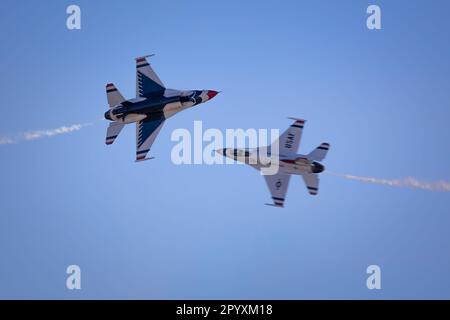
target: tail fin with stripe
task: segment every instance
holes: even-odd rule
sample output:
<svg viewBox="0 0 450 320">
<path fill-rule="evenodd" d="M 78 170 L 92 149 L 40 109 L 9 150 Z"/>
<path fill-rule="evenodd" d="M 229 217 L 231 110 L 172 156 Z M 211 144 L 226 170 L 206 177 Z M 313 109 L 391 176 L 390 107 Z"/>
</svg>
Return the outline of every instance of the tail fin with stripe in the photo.
<svg viewBox="0 0 450 320">
<path fill-rule="evenodd" d="M 115 106 L 119 104 L 124 101 L 125 101 L 124 97 L 122 95 L 115 86 L 114 84 L 110 83 L 106 85 L 106 90 L 108 103 L 110 107 L 110 108 Z"/>
<path fill-rule="evenodd" d="M 108 127 L 107 130 L 106 138 L 105 143 L 108 145 L 112 144 L 118 136 L 125 125 L 124 123 L 111 122 Z"/>
<path fill-rule="evenodd" d="M 310 153 L 307 156 L 308 159 L 315 161 L 321 161 L 325 158 L 330 147 L 330 144 L 327 143 L 323 143 L 315 149 Z"/>
</svg>

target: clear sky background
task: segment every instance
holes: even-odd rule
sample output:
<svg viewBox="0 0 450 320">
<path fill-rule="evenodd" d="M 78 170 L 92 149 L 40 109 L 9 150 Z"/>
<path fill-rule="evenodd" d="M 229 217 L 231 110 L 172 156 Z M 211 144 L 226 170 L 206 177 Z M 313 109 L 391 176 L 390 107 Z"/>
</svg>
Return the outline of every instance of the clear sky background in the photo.
<svg viewBox="0 0 450 320">
<path fill-rule="evenodd" d="M 92 122 L 91 126 L 74 133 L 11 145 L 0 145 L 0 298 L 98 298 L 201 299 L 402 298 L 450 298 L 450 193 L 364 184 L 323 173 L 319 197 L 310 197 L 300 177 L 292 177 L 284 210 L 263 205 L 271 199 L 263 178 L 256 171 L 243 165 L 174 165 L 170 159 L 172 131 L 178 128 L 193 129 L 193 120 L 202 120 L 204 128 L 286 128 L 291 122 L 287 115 L 308 119 L 299 151 L 306 153 L 325 140 L 332 146 L 324 163 L 329 171 L 384 178 L 415 177 L 425 181 L 450 180 L 449 125 L 450 80 L 449 1 L 46 1 L 0 1 L 0 45 L 1 135 Z M 151 64 L 168 87 L 180 89 L 215 89 L 223 92 L 212 101 L 181 113 L 167 122 L 151 150 L 154 160 L 135 164 L 135 129 L 130 124 L 109 148 L 104 143 L 107 120 L 100 120 L 107 108 L 104 85 L 112 81 L 129 99 L 135 95 L 135 57 L 156 52 Z M 66 290 L 66 268 L 73 263 L 82 267 L 82 290 Z M 369 31 L 366 27 L 367 5 L 378 4 L 382 11 L 382 31 Z M 366 268 L 373 263 L 382 269 L 382 291 L 366 289 Z M 66 30 L 67 5 L 79 4 L 82 14 L 82 30 Z"/>
</svg>

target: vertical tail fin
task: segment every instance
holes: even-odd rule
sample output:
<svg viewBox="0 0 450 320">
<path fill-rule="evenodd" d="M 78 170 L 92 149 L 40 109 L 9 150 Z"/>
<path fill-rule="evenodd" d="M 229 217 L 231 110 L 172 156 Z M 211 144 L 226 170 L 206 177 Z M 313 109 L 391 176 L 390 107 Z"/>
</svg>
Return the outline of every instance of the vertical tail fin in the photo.
<svg viewBox="0 0 450 320">
<path fill-rule="evenodd" d="M 118 90 L 113 83 L 110 83 L 106 85 L 106 91 L 108 103 L 110 107 L 113 107 L 126 100 L 124 98 Z"/>
<path fill-rule="evenodd" d="M 323 143 L 315 149 L 310 153 L 307 156 L 308 159 L 316 161 L 321 161 L 325 158 L 330 147 L 330 144 L 327 143 Z"/>
</svg>

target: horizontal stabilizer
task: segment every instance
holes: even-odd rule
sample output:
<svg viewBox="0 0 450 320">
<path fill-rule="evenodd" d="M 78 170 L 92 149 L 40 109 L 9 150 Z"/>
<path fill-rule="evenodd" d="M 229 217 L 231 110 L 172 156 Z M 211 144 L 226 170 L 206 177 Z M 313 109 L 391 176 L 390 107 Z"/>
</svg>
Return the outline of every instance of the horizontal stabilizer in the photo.
<svg viewBox="0 0 450 320">
<path fill-rule="evenodd" d="M 322 143 L 321 145 L 314 150 L 309 154 L 307 156 L 308 159 L 315 161 L 321 161 L 325 158 L 330 147 L 330 144 L 326 143 Z"/>
<path fill-rule="evenodd" d="M 110 108 L 115 106 L 125 101 L 124 97 L 122 95 L 115 86 L 114 84 L 110 83 L 106 85 L 107 100 L 110 107 Z"/>
<path fill-rule="evenodd" d="M 121 123 L 113 122 L 108 126 L 107 131 L 106 139 L 105 143 L 108 145 L 112 144 L 118 136 L 125 124 Z"/>
<path fill-rule="evenodd" d="M 317 195 L 319 190 L 319 178 L 317 174 L 313 173 L 311 174 L 306 174 L 302 175 L 304 182 L 307 188 L 309 193 L 312 195 Z"/>
</svg>

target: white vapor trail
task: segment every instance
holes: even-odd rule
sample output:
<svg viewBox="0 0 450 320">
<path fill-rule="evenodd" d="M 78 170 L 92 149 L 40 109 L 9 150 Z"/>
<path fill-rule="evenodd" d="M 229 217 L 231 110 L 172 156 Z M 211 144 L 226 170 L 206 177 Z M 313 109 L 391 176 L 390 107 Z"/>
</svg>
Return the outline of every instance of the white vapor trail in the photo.
<svg viewBox="0 0 450 320">
<path fill-rule="evenodd" d="M 91 125 L 93 123 L 85 123 L 83 124 L 75 124 L 68 126 L 62 126 L 58 128 L 41 130 L 29 131 L 24 132 L 12 135 L 0 136 L 0 145 L 15 144 L 24 141 L 29 141 L 38 139 L 46 137 L 50 137 L 64 134 L 76 131 L 78 131 L 84 127 Z"/>
<path fill-rule="evenodd" d="M 437 191 L 450 192 L 450 182 L 444 181 L 424 182 L 412 177 L 409 177 L 401 179 L 385 179 L 370 177 L 364 177 L 347 174 L 332 173 L 333 175 L 341 177 L 346 179 L 351 180 L 359 181 L 365 183 L 385 185 L 397 187 L 415 188 L 433 191 Z"/>
</svg>

